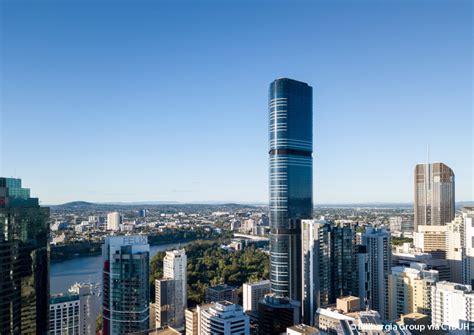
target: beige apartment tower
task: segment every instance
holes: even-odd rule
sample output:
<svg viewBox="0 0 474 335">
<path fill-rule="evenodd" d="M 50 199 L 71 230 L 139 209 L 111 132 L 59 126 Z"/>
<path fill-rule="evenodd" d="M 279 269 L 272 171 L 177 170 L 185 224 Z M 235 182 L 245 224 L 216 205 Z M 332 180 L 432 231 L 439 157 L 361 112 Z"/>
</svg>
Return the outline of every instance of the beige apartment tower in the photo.
<svg viewBox="0 0 474 335">
<path fill-rule="evenodd" d="M 417 231 L 418 226 L 425 225 L 444 225 L 454 219 L 455 213 L 455 178 L 453 170 L 443 163 L 432 163 L 430 164 L 419 164 L 415 166 L 414 187 L 414 192 L 415 196 L 414 203 L 414 230 Z"/>
</svg>

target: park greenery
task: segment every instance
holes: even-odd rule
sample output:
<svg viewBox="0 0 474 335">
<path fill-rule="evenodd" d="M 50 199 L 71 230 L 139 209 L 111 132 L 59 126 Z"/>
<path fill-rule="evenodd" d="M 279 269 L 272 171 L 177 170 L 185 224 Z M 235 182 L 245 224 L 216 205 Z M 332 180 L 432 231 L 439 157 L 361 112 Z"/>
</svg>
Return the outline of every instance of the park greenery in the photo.
<svg viewBox="0 0 474 335">
<path fill-rule="evenodd" d="M 220 241 L 194 241 L 185 247 L 188 260 L 187 264 L 188 294 L 188 306 L 194 306 L 205 301 L 205 292 L 208 287 L 223 283 L 239 287 L 246 282 L 251 282 L 269 278 L 269 259 L 268 255 L 252 246 L 247 247 L 241 251 L 230 251 L 222 248 Z M 163 259 L 166 252 L 159 252 L 151 259 L 150 270 L 150 277 L 151 297 L 154 301 L 155 284 L 155 279 L 159 279 L 163 277 Z"/>
<path fill-rule="evenodd" d="M 391 240 L 393 246 L 400 246 L 404 244 L 405 243 L 413 243 L 413 239 L 412 238 L 404 237 L 392 237 Z"/>
</svg>

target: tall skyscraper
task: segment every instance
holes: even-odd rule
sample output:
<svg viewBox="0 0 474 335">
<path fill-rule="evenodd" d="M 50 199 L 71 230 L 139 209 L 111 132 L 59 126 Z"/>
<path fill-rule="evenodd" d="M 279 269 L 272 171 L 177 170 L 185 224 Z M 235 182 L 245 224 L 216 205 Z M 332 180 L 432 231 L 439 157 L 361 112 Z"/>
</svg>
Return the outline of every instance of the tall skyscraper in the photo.
<svg viewBox="0 0 474 335">
<path fill-rule="evenodd" d="M 335 223 L 325 220 L 302 220 L 302 240 L 303 274 L 302 285 L 303 289 L 302 302 L 302 311 L 303 321 L 307 324 L 314 324 L 314 318 L 317 308 L 336 302 L 337 297 L 358 293 L 357 278 L 357 266 L 355 250 L 355 231 L 353 227 Z"/>
<path fill-rule="evenodd" d="M 149 325 L 149 301 L 150 297 L 149 288 L 149 248 L 147 236 L 107 236 L 102 248 L 103 262 L 103 306 L 102 310 L 103 316 L 103 332 L 105 335 L 130 333 L 143 331 L 148 329 Z"/>
<path fill-rule="evenodd" d="M 0 178 L 0 329 L 0 333 L 11 334 L 46 334 L 48 329 L 49 269 L 49 208 L 40 207 L 38 199 L 30 197 L 30 189 L 22 188 L 21 179 L 5 178 Z"/>
<path fill-rule="evenodd" d="M 269 91 L 269 166 L 270 218 L 270 275 L 272 291 L 275 295 L 301 301 L 301 219 L 310 219 L 312 214 L 312 87 L 305 83 L 286 78 L 281 78 L 272 82 Z"/>
<path fill-rule="evenodd" d="M 156 281 L 156 295 L 155 299 L 156 327 L 170 326 L 179 329 L 183 329 L 185 320 L 184 313 L 187 306 L 187 258 L 184 249 L 179 250 L 167 251 L 163 261 L 163 268 L 164 278 Z"/>
<path fill-rule="evenodd" d="M 383 229 L 379 229 L 368 227 L 362 235 L 362 245 L 365 246 L 365 254 L 362 250 L 358 253 L 359 281 L 359 296 L 361 300 L 361 304 L 362 308 L 368 307 L 379 312 L 384 321 L 388 319 L 388 276 L 391 266 L 391 242 L 390 233 Z"/>
<path fill-rule="evenodd" d="M 414 228 L 416 232 L 419 225 L 444 225 L 454 219 L 455 213 L 455 179 L 454 172 L 446 165 L 442 163 L 433 163 L 429 164 L 419 164 L 415 166 L 414 187 L 414 192 L 415 196 L 414 203 Z"/>
</svg>

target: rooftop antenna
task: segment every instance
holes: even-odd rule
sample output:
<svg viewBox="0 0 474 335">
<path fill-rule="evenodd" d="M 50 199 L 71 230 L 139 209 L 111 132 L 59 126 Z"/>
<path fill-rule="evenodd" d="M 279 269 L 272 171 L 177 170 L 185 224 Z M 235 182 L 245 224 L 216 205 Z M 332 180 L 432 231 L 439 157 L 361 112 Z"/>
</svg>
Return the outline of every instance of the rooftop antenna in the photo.
<svg viewBox="0 0 474 335">
<path fill-rule="evenodd" d="M 430 146 L 428 143 L 427 148 L 427 154 L 428 166 L 430 163 Z"/>
</svg>

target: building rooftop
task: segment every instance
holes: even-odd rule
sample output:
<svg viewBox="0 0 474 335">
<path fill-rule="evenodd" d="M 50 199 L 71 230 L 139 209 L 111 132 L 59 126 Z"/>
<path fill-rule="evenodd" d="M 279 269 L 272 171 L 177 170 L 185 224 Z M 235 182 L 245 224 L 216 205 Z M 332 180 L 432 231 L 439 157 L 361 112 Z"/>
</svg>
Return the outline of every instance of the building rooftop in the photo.
<svg viewBox="0 0 474 335">
<path fill-rule="evenodd" d="M 303 324 L 298 324 L 300 325 L 295 325 L 287 328 L 298 332 L 301 334 L 310 334 L 319 333 L 319 331 L 317 328 Z"/>
<path fill-rule="evenodd" d="M 360 300 L 360 298 L 353 296 L 344 296 L 346 297 L 342 297 L 338 298 L 339 300 L 346 301 L 353 301 Z"/>
<path fill-rule="evenodd" d="M 226 284 L 222 284 L 218 285 L 211 287 L 207 288 L 210 290 L 219 291 L 224 291 L 236 289 L 236 287 Z"/>
</svg>

